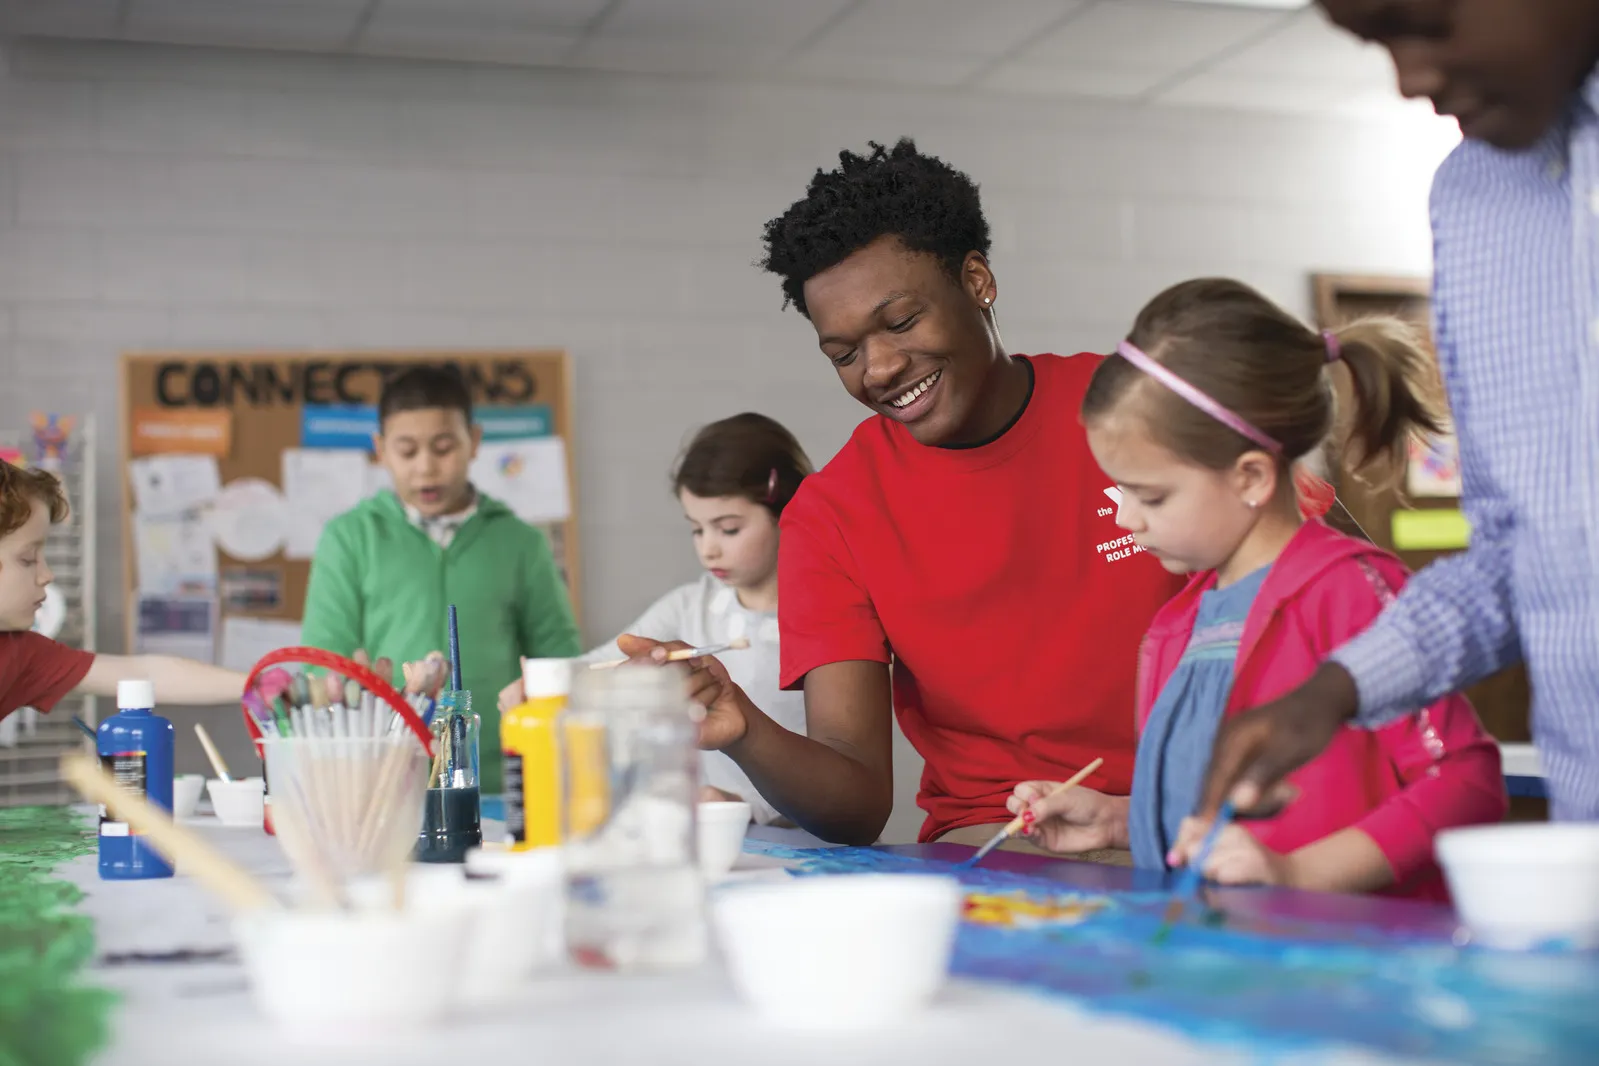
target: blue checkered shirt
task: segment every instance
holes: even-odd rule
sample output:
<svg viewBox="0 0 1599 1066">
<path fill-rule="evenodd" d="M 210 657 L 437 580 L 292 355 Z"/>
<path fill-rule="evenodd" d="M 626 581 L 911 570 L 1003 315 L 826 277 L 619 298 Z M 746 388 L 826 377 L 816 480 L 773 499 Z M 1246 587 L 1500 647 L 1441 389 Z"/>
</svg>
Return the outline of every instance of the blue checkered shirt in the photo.
<svg viewBox="0 0 1599 1066">
<path fill-rule="evenodd" d="M 1544 142 L 1524 152 L 1504 152 L 1467 140 L 1446 160 L 1435 177 L 1431 203 L 1435 264 L 1433 305 L 1438 355 L 1459 438 L 1464 508 L 1473 530 L 1469 549 L 1422 569 L 1371 628 L 1333 655 L 1356 679 L 1362 725 L 1380 725 L 1524 658 L 1533 690 L 1533 730 L 1550 786 L 1552 815 L 1559 819 L 1599 819 L 1599 476 L 1599 75 L 1597 71 Z"/>
</svg>

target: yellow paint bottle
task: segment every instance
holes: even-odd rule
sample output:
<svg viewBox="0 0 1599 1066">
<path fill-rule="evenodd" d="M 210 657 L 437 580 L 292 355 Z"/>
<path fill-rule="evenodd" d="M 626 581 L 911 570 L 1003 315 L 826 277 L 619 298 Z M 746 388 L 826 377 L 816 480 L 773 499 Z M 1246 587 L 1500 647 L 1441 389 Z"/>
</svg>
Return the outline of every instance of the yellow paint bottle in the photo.
<svg viewBox="0 0 1599 1066">
<path fill-rule="evenodd" d="M 500 729 L 504 768 L 506 841 L 513 852 L 562 843 L 562 790 L 557 722 L 570 690 L 572 664 L 567 659 L 523 659 L 524 702 L 504 714 Z"/>
</svg>

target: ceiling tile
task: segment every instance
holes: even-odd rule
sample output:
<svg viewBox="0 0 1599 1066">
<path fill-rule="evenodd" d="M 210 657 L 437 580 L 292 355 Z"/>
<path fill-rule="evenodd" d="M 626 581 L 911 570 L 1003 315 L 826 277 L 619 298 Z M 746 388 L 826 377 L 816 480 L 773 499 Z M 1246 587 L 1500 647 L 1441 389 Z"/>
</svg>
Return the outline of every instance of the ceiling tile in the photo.
<svg viewBox="0 0 1599 1066">
<path fill-rule="evenodd" d="M 1118 0 L 1096 4 L 1048 34 L 1017 57 L 1021 61 L 1049 63 L 1070 62 L 1101 66 L 1128 65 L 1143 69 L 1175 71 L 1200 64 L 1215 55 L 1269 29 L 1287 18 L 1283 13 L 1246 8 L 1216 7 L 1156 0 Z"/>
<path fill-rule="evenodd" d="M 1337 86 L 1320 81 L 1247 77 L 1207 71 L 1161 93 L 1158 102 L 1165 104 L 1275 111 L 1293 113 L 1325 113 L 1339 101 L 1345 92 Z"/>
<path fill-rule="evenodd" d="M 829 49 L 808 49 L 785 68 L 804 78 L 824 80 L 830 84 L 849 83 L 890 85 L 900 87 L 948 87 L 963 84 L 981 69 L 987 60 L 975 54 L 965 56 L 949 55 L 883 54 L 868 58 Z"/>
<path fill-rule="evenodd" d="M 575 33 L 582 30 L 607 7 L 608 0 L 382 0 L 373 17 L 372 23 L 411 24 L 437 26 L 469 24 L 466 28 L 480 30 L 505 27 L 544 32 Z"/>
<path fill-rule="evenodd" d="M 170 43 L 324 51 L 339 48 L 350 34 L 364 5 L 363 0 L 132 0 L 125 19 L 124 34 L 128 39 Z"/>
<path fill-rule="evenodd" d="M 0 32 L 22 35 L 33 34 L 51 36 L 89 37 L 109 37 L 115 33 L 119 0 L 0 0 Z"/>
<path fill-rule="evenodd" d="M 808 48 L 809 53 L 825 51 L 870 57 L 921 55 L 993 57 L 1006 53 L 1085 5 L 1086 0 L 985 0 L 981 4 L 966 0 L 865 0 L 835 22 Z"/>
<path fill-rule="evenodd" d="M 985 88 L 1010 92 L 1122 99 L 1139 98 L 1170 78 L 1170 71 L 1132 66 L 1095 66 L 1076 63 L 1046 64 L 1009 61 L 984 74 L 979 83 Z"/>
<path fill-rule="evenodd" d="M 595 43 L 621 41 L 662 45 L 664 51 L 691 42 L 746 45 L 766 49 L 785 50 L 794 48 L 824 27 L 851 0 L 623 0 L 620 7 L 602 23 L 596 34 Z"/>
<path fill-rule="evenodd" d="M 1316 9 L 1294 15 L 1281 30 L 1228 56 L 1216 65 L 1215 71 L 1236 75 L 1266 77 L 1286 80 L 1304 78 L 1336 83 L 1373 84 L 1378 81 L 1393 82 L 1392 65 L 1384 49 L 1377 44 L 1367 44 L 1327 23 Z"/>
<path fill-rule="evenodd" d="M 419 59 L 527 65 L 558 65 L 582 39 L 576 34 L 547 33 L 485 29 L 469 26 L 431 27 L 413 26 L 369 26 L 357 42 L 354 52 L 361 55 Z"/>
</svg>

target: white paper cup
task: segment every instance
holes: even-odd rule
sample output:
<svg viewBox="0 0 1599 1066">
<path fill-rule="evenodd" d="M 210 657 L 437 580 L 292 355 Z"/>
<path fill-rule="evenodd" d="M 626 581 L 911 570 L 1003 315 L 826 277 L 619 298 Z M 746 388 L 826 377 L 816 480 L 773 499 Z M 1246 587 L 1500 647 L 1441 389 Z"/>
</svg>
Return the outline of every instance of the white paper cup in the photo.
<svg viewBox="0 0 1599 1066">
<path fill-rule="evenodd" d="M 1445 830 L 1436 837 L 1435 850 L 1447 878 L 1455 908 L 1478 944 L 1518 950 L 1552 942 L 1583 948 L 1599 946 L 1599 823 L 1508 823 Z"/>
<path fill-rule="evenodd" d="M 751 805 L 741 801 L 700 802 L 697 812 L 697 842 L 699 862 L 702 873 L 708 880 L 718 878 L 730 871 L 740 855 L 751 817 Z"/>
<path fill-rule="evenodd" d="M 194 817 L 200 797 L 204 790 L 206 781 L 202 774 L 181 774 L 174 777 L 173 802 L 173 814 L 176 819 L 186 819 Z"/>
</svg>

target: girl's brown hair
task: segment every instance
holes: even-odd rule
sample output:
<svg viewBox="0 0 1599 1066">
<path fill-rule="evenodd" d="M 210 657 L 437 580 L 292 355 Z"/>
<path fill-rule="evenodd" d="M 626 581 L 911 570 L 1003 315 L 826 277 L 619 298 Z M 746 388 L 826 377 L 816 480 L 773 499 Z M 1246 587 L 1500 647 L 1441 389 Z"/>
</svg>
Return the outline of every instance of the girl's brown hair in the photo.
<svg viewBox="0 0 1599 1066">
<path fill-rule="evenodd" d="M 36 505 L 43 505 L 48 511 L 52 524 L 60 523 L 68 516 L 69 510 L 67 496 L 59 479 L 48 471 L 19 467 L 0 459 L 0 537 L 6 536 L 20 528 L 28 522 Z"/>
<path fill-rule="evenodd" d="M 1229 279 L 1205 278 L 1180 283 L 1155 296 L 1138 315 L 1127 341 L 1282 445 L 1282 458 L 1290 464 L 1312 452 L 1333 433 L 1336 415 L 1328 340 L 1245 284 Z M 1373 482 L 1392 485 L 1406 460 L 1408 438 L 1441 432 L 1446 422 L 1437 399 L 1435 366 L 1415 328 L 1395 317 L 1376 316 L 1355 320 L 1333 331 L 1338 357 L 1351 374 L 1355 406 L 1347 440 L 1355 449 L 1350 469 L 1374 468 Z M 1227 469 L 1243 454 L 1260 446 L 1193 406 L 1119 356 L 1110 356 L 1096 369 L 1080 409 L 1085 424 L 1104 417 L 1132 398 L 1153 438 L 1180 457 L 1213 469 Z"/>
<path fill-rule="evenodd" d="M 804 478 L 815 471 L 794 435 L 773 419 L 748 411 L 707 425 L 697 432 L 680 459 L 673 473 L 673 494 L 683 490 L 702 498 L 741 497 L 765 506 L 776 518 L 792 498 Z"/>
</svg>

